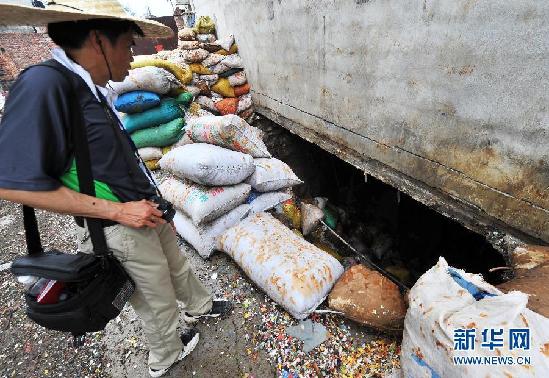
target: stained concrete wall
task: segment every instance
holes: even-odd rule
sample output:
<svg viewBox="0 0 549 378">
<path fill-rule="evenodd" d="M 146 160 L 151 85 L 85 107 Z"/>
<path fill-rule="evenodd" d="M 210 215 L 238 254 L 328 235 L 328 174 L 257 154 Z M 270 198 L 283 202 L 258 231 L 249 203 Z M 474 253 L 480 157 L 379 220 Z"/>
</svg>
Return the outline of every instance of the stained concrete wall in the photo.
<svg viewBox="0 0 549 378">
<path fill-rule="evenodd" d="M 235 34 L 259 111 L 306 138 L 315 141 L 359 167 L 376 162 L 445 196 L 469 207 L 472 212 L 501 222 L 516 230 L 549 242 L 549 15 L 549 4 L 546 0 L 530 1 L 502 0 L 365 0 L 313 1 L 195 0 L 198 15 L 213 15 L 220 34 Z"/>
</svg>

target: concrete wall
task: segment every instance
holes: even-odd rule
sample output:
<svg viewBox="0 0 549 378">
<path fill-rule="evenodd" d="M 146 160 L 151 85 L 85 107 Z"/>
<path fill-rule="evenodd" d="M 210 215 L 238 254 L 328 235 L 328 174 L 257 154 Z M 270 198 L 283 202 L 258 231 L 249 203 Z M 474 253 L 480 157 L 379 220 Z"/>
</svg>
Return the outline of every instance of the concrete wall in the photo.
<svg viewBox="0 0 549 378">
<path fill-rule="evenodd" d="M 235 34 L 253 91 L 254 100 L 262 112 L 308 139 L 321 141 L 330 150 L 360 167 L 373 161 L 469 207 L 471 211 L 490 219 L 498 220 L 516 230 L 549 242 L 549 5 L 549 1 L 483 0 L 367 0 L 311 1 L 204 0 L 195 2 L 198 15 L 207 14 L 215 17 L 220 35 L 231 33 Z"/>
</svg>

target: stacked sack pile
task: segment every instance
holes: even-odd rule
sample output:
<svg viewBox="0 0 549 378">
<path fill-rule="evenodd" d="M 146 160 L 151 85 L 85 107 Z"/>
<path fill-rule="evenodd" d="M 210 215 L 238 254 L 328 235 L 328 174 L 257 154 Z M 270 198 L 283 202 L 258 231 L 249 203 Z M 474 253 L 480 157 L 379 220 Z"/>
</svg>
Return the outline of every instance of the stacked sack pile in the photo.
<svg viewBox="0 0 549 378">
<path fill-rule="evenodd" d="M 173 203 L 178 211 L 174 220 L 178 233 L 197 250 L 202 257 L 208 258 L 216 248 L 216 239 L 223 231 L 239 222 L 251 213 L 261 212 L 273 207 L 286 200 L 291 199 L 291 195 L 283 190 L 301 182 L 288 166 L 280 160 L 272 158 L 262 140 L 262 132 L 236 115 L 189 117 L 186 133 L 188 140 L 185 145 L 174 147 L 159 162 L 160 167 L 172 175 L 161 183 L 160 189 L 166 199 Z"/>
<path fill-rule="evenodd" d="M 233 35 L 218 39 L 215 33 L 215 26 L 209 17 L 200 17 L 193 29 L 187 28 L 180 30 L 178 34 L 179 44 L 176 50 L 157 53 L 158 56 L 171 61 L 182 61 L 188 64 L 192 73 L 192 79 L 186 89 L 196 96 L 196 102 L 205 110 L 217 115 L 238 114 L 241 118 L 249 120 L 253 112 L 252 101 L 250 93 L 250 87 L 243 69 L 243 61 L 237 53 L 238 49 Z"/>
<path fill-rule="evenodd" d="M 159 163 L 162 169 L 174 175 L 166 179 L 160 185 L 160 189 L 166 199 L 173 203 L 177 210 L 174 221 L 177 232 L 196 249 L 202 257 L 207 258 L 217 249 L 227 253 L 264 292 L 299 320 L 307 317 L 326 297 L 337 279 L 343 272 L 343 267 L 336 259 L 313 245 L 265 211 L 292 200 L 291 187 L 302 182 L 287 164 L 272 157 L 262 140 L 262 132 L 236 115 L 206 116 L 189 119 L 185 132 L 191 142 L 173 149 L 163 156 Z"/>
<path fill-rule="evenodd" d="M 123 82 L 116 82 L 110 83 L 111 88 L 119 95 L 114 104 L 117 111 L 124 113 L 122 120 L 125 129 L 129 133 L 146 165 L 153 170 L 158 168 L 158 161 L 163 155 L 162 148 L 170 146 L 180 141 L 184 133 L 186 110 L 193 100 L 193 95 L 184 89 L 184 85 L 192 80 L 192 74 L 188 66 L 149 57 L 142 57 L 132 64 L 132 68 Z"/>
</svg>

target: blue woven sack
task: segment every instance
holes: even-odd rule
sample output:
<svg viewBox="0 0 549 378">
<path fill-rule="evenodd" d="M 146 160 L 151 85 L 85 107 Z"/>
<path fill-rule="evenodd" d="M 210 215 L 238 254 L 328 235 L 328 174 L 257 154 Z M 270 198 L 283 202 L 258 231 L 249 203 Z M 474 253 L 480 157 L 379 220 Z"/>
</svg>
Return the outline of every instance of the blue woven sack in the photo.
<svg viewBox="0 0 549 378">
<path fill-rule="evenodd" d="M 160 104 L 160 98 L 158 94 L 152 92 L 142 91 L 132 91 L 123 94 L 118 97 L 114 105 L 115 105 L 116 110 L 128 114 L 139 113 L 157 106 Z"/>
<path fill-rule="evenodd" d="M 158 126 L 169 122 L 175 119 L 184 117 L 184 112 L 180 107 L 177 101 L 172 98 L 166 98 L 161 101 L 160 105 L 141 113 L 131 114 L 126 115 L 123 120 L 123 123 L 126 130 L 131 133 L 138 130 Z"/>
</svg>

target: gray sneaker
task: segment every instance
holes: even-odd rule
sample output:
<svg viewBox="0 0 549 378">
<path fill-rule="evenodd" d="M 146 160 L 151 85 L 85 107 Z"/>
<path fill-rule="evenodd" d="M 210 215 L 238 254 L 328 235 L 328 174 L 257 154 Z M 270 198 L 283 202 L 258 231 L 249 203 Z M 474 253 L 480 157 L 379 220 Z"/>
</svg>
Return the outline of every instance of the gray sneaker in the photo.
<svg viewBox="0 0 549 378">
<path fill-rule="evenodd" d="M 233 308 L 232 302 L 225 300 L 221 299 L 219 300 L 212 300 L 212 307 L 210 311 L 204 314 L 198 315 L 191 315 L 185 312 L 183 314 L 183 318 L 185 322 L 190 323 L 196 323 L 199 319 L 204 318 L 214 318 L 221 317 L 231 312 Z"/>
<path fill-rule="evenodd" d="M 149 375 L 154 378 L 162 376 L 167 373 L 169 369 L 182 360 L 188 355 L 192 352 L 198 343 L 199 339 L 199 335 L 198 331 L 194 329 L 189 329 L 191 330 L 184 331 L 180 336 L 183 344 L 183 348 L 178 357 L 176 361 L 170 366 L 166 368 L 162 369 L 153 369 L 149 368 Z"/>
</svg>

